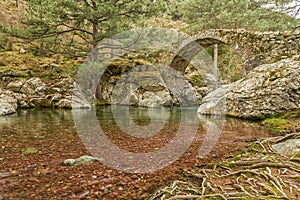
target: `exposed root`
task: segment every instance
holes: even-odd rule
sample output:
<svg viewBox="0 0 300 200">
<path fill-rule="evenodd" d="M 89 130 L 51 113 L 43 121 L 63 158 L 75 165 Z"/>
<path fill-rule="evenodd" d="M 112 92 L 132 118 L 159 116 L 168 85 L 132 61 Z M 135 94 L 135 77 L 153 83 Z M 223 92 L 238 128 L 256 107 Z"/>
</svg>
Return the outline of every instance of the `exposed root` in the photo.
<svg viewBox="0 0 300 200">
<path fill-rule="evenodd" d="M 201 167 L 191 170 L 184 170 L 183 173 L 187 182 L 181 182 L 175 181 L 172 185 L 158 191 L 149 199 L 153 200 L 164 199 L 174 200 L 172 199 L 298 199 L 300 195 L 300 188 L 299 184 L 300 170 L 299 157 L 295 156 L 284 156 L 277 153 L 271 146 L 272 144 L 293 138 L 300 138 L 300 133 L 295 133 L 284 136 L 271 138 L 253 143 L 245 153 L 241 154 L 237 157 L 231 158 L 216 164 L 213 168 L 208 169 Z"/>
</svg>

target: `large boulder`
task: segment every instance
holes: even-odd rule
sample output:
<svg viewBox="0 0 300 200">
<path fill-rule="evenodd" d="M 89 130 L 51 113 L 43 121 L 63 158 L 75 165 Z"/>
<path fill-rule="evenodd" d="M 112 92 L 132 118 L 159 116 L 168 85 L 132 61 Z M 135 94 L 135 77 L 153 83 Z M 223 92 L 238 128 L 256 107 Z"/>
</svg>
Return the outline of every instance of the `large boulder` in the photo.
<svg viewBox="0 0 300 200">
<path fill-rule="evenodd" d="M 145 107 L 169 106 L 178 105 L 196 105 L 201 97 L 193 87 L 183 77 L 169 70 L 161 68 L 156 68 L 152 66 L 144 65 L 135 68 L 120 78 L 110 90 L 104 90 L 107 91 L 111 91 L 111 95 L 105 95 L 111 98 L 107 100 L 113 104 L 130 105 Z"/>
<path fill-rule="evenodd" d="M 198 110 L 198 113 L 203 114 L 215 114 L 212 113 L 214 106 L 218 106 L 218 99 L 226 99 L 226 115 L 241 118 L 259 118 L 282 113 L 288 111 L 300 109 L 300 63 L 299 58 L 290 58 L 292 59 L 287 59 L 271 64 L 265 64 L 256 68 L 240 80 L 231 84 L 225 86 L 225 90 L 224 94 L 214 91 L 205 97 L 202 102 L 206 105 L 201 105 Z"/>
<path fill-rule="evenodd" d="M 6 115 L 15 113 L 17 109 L 18 105 L 18 101 L 17 100 L 14 96 L 12 92 L 0 89 L 0 116 L 2 115 Z"/>
<path fill-rule="evenodd" d="M 7 89 L 13 91 L 13 92 L 22 93 L 28 96 L 41 95 L 43 95 L 47 89 L 46 85 L 40 78 L 36 77 L 25 80 L 20 80 L 14 81 L 8 84 L 6 88 Z"/>
<path fill-rule="evenodd" d="M 139 68 L 139 70 L 133 70 L 128 74 L 122 77 L 117 83 L 114 87 L 114 89 L 112 92 L 111 101 L 113 104 L 134 105 L 146 107 L 167 106 L 174 104 L 173 100 L 168 89 L 160 75 L 159 71 L 155 70 L 150 67 L 148 68 L 144 66 Z"/>
</svg>

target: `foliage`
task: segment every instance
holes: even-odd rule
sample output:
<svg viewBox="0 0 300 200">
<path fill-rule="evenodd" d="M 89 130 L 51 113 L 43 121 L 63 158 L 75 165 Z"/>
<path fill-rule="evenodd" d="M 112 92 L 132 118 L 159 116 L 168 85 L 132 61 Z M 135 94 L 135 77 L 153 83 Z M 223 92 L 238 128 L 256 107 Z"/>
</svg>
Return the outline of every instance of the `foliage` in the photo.
<svg viewBox="0 0 300 200">
<path fill-rule="evenodd" d="M 185 20 L 190 23 L 195 23 L 199 28 L 245 28 L 250 29 L 254 28 L 255 30 L 266 31 L 285 30 L 293 28 L 297 25 L 298 20 L 291 16 L 267 6 L 266 6 L 268 2 L 264 1 L 233 0 L 188 0 L 183 4 L 182 8 L 182 12 L 184 12 Z"/>
<path fill-rule="evenodd" d="M 289 121 L 289 120 L 284 119 L 280 118 L 267 118 L 269 119 L 265 119 L 262 123 L 262 125 L 266 126 L 268 128 L 272 131 L 281 133 L 284 132 L 285 132 L 291 128 L 292 126 Z"/>
<path fill-rule="evenodd" d="M 153 15 L 158 14 L 163 10 L 162 1 L 156 1 L 156 3 L 150 0 L 134 0 L 130 1 L 126 0 L 111 0 L 107 1 L 97 0 L 84 0 L 80 1 L 72 0 L 60 0 L 56 1 L 50 0 L 30 0 L 28 3 L 27 13 L 21 21 L 22 27 L 13 24 L 9 27 L 5 26 L 1 26 L 1 30 L 13 36 L 25 39 L 27 41 L 38 45 L 39 49 L 44 51 L 38 53 L 46 53 L 50 52 L 55 53 L 62 52 L 74 56 L 80 56 L 96 47 L 99 41 L 116 33 L 133 27 L 133 24 L 138 25 L 143 25 L 141 20 Z"/>
<path fill-rule="evenodd" d="M 296 111 L 291 111 L 281 114 L 277 116 L 272 116 L 262 121 L 262 125 L 266 126 L 266 127 L 275 132 L 279 132 L 280 133 L 293 131 L 299 129 L 300 111 L 300 110 L 294 110 Z"/>
<path fill-rule="evenodd" d="M 220 75 L 223 81 L 227 83 L 231 83 L 236 81 L 242 78 L 243 74 L 243 71 L 242 62 L 239 55 L 235 52 L 235 50 L 229 47 L 229 46 L 225 44 L 222 44 L 218 45 L 218 67 Z M 212 46 L 206 48 L 206 50 L 213 59 L 213 55 L 214 47 Z"/>
<path fill-rule="evenodd" d="M 295 17 L 300 17 L 300 0 L 264 0 L 266 1 L 270 4 L 271 4 L 273 9 L 278 10 L 282 12 L 288 13 L 289 14 Z"/>
</svg>

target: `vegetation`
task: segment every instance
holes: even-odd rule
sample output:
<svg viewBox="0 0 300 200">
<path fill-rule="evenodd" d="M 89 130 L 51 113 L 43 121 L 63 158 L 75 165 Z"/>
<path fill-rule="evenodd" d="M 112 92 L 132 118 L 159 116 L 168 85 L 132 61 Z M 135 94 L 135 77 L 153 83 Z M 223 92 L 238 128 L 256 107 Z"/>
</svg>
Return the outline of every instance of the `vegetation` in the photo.
<svg viewBox="0 0 300 200">
<path fill-rule="evenodd" d="M 161 5 L 162 1 L 153 2 L 149 0 L 140 1 L 136 0 L 131 1 L 115 0 L 106 1 L 94 0 L 79 1 L 73 0 L 61 0 L 57 1 L 47 0 L 29 0 L 27 6 L 27 11 L 25 15 L 21 20 L 21 26 L 14 22 L 10 27 L 6 26 L 1 27 L 2 31 L 12 36 L 23 39 L 28 43 L 35 44 L 34 46 L 39 48 L 38 53 L 45 54 L 65 53 L 75 57 L 84 55 L 96 47 L 99 41 L 121 31 L 128 29 L 134 26 L 142 26 L 145 18 L 155 15 L 158 16 L 163 9 Z"/>
<path fill-rule="evenodd" d="M 296 27 L 299 21 L 293 17 L 283 12 L 280 12 L 273 7 L 267 6 L 270 3 L 267 1 L 259 1 L 237 0 L 190 0 L 182 2 L 182 12 L 184 12 L 184 20 L 189 23 L 196 23 L 195 27 L 200 30 L 204 28 L 241 28 L 252 29 L 260 31 L 265 31 L 286 30 L 291 29 Z"/>
<path fill-rule="evenodd" d="M 131 174 L 112 169 L 100 163 L 93 163 L 83 166 L 66 167 L 60 164 L 63 159 L 89 153 L 78 136 L 74 132 L 74 122 L 69 112 L 46 111 L 47 118 L 39 117 L 38 122 L 25 115 L 22 123 L 14 118 L 9 126 L 5 125 L 6 117 L 0 129 L 2 136 L 0 143 L 3 152 L 0 156 L 0 161 L 4 163 L 0 169 L 0 185 L 3 189 L 4 199 L 49 198 L 82 199 L 86 198 L 103 199 L 142 199 L 146 197 L 153 199 L 201 198 L 212 199 L 260 199 L 297 199 L 299 195 L 300 168 L 299 163 L 300 154 L 293 156 L 283 156 L 274 151 L 270 145 L 289 139 L 300 139 L 300 133 L 258 141 L 252 144 L 245 151 L 216 164 L 203 164 L 211 160 L 197 158 L 198 148 L 203 143 L 203 135 L 197 136 L 196 141 L 185 154 L 174 163 L 165 168 L 151 174 Z M 291 0 L 84 0 L 0 0 L 0 89 L 15 79 L 27 79 L 31 77 L 39 77 L 51 84 L 63 78 L 76 75 L 78 68 L 87 54 L 97 47 L 100 41 L 117 33 L 133 28 L 149 26 L 172 28 L 188 33 L 192 30 L 197 31 L 213 28 L 242 28 L 261 31 L 281 31 L 298 29 L 300 20 L 295 17 L 300 15 L 300 0 L 292 0 L 296 3 L 291 5 Z M 108 137 L 116 144 L 121 144 L 122 149 L 132 152 L 151 152 L 170 142 L 178 126 L 174 123 L 166 124 L 166 130 L 161 131 L 158 139 L 152 138 L 145 142 L 139 138 L 128 139 L 119 127 L 114 126 L 110 115 L 101 111 L 99 121 L 107 126 Z M 109 81 L 111 76 L 121 75 L 138 65 L 153 63 L 169 64 L 174 55 L 164 51 L 142 51 L 128 53 L 125 57 L 111 63 L 101 77 L 101 81 Z M 223 44 L 219 46 L 218 64 L 221 77 L 229 83 L 240 79 L 243 74 L 241 61 L 234 50 Z M 261 123 L 274 132 L 281 133 L 300 131 L 300 109 L 264 119 Z M 211 156 L 217 159 L 223 158 L 240 149 L 239 145 L 250 142 L 242 137 L 233 139 L 228 131 L 231 140 L 216 146 L 217 153 Z M 133 121 L 143 126 L 152 120 L 142 111 Z M 200 87 L 205 83 L 204 77 L 195 73 L 189 80 Z M 155 192 L 158 188 L 175 180 L 170 186 Z M 214 48 L 210 46 L 206 50 L 212 57 Z M 105 101 L 96 101 L 97 105 L 105 104 Z M 277 78 L 275 73 L 271 72 L 272 78 Z M 137 120 L 141 115 L 144 121 Z M 52 127 L 45 126 L 45 122 Z M 70 122 L 64 120 L 71 118 Z M 149 197 L 151 192 L 155 195 Z M 239 134 L 244 132 L 239 130 Z"/>
<path fill-rule="evenodd" d="M 284 141 L 288 139 L 299 139 L 300 133 L 295 133 L 284 136 L 280 136 L 258 141 L 249 145 L 249 147 L 245 152 L 241 153 L 234 157 L 229 158 L 216 164 L 195 167 L 191 170 L 182 169 L 181 181 L 174 181 L 168 186 L 159 190 L 148 199 L 152 200 L 167 199 L 256 199 L 298 199 L 299 191 L 299 159 L 293 155 L 282 155 L 275 151 L 271 146 L 279 141 Z"/>
<path fill-rule="evenodd" d="M 299 125 L 300 117 L 300 110 L 295 110 L 297 111 L 293 111 L 287 112 L 283 114 L 275 116 L 272 116 L 262 121 L 262 125 L 263 125 L 270 129 L 271 131 L 279 133 L 283 133 L 295 131 L 298 129 L 299 129 L 300 123 Z"/>
</svg>

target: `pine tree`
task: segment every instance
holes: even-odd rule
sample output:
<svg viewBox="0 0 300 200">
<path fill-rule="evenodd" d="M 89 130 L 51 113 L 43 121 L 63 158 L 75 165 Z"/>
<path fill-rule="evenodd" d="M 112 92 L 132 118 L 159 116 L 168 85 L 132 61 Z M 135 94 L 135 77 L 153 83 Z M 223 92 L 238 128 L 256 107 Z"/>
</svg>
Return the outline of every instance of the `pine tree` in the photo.
<svg viewBox="0 0 300 200">
<path fill-rule="evenodd" d="M 98 42 L 118 32 L 131 28 L 134 25 L 141 24 L 143 19 L 150 16 L 158 14 L 163 6 L 163 0 L 141 0 L 68 0 L 28 0 L 27 15 L 25 15 L 21 22 L 21 26 L 17 26 L 13 24 L 9 27 L 2 26 L 1 29 L 5 32 L 34 44 L 39 44 L 39 48 L 54 53 L 66 53 L 75 56 L 81 53 L 85 54 L 97 46 Z"/>
</svg>

